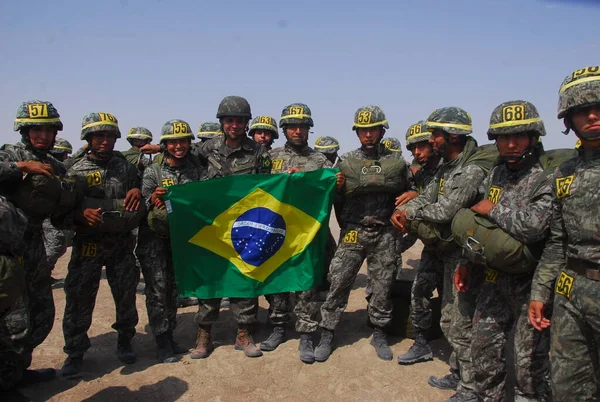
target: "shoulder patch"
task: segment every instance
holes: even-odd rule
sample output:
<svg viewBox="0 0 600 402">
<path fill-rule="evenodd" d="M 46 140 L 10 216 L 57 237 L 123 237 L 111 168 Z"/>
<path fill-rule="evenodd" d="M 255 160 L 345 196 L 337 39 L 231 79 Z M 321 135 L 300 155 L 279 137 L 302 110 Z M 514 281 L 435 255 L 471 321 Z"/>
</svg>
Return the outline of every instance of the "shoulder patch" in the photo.
<svg viewBox="0 0 600 402">
<path fill-rule="evenodd" d="M 491 186 L 488 192 L 488 197 L 487 195 L 488 200 L 489 200 L 495 204 L 497 204 L 502 191 L 502 188 L 497 186 Z"/>
<path fill-rule="evenodd" d="M 439 190 L 438 194 L 440 195 L 444 195 L 444 179 L 442 178 L 440 178 L 439 185 Z"/>
</svg>

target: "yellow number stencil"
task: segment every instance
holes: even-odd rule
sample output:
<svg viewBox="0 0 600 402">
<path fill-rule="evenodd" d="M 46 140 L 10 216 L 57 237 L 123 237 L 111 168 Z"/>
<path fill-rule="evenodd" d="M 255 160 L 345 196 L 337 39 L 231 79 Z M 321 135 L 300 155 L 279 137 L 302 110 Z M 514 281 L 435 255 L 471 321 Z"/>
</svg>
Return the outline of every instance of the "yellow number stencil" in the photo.
<svg viewBox="0 0 600 402">
<path fill-rule="evenodd" d="M 177 122 L 173 123 L 173 133 L 176 134 L 188 134 L 188 128 L 187 124 L 180 122 Z"/>
<path fill-rule="evenodd" d="M 439 188 L 439 195 L 444 195 L 444 179 L 442 178 L 440 179 Z"/>
<path fill-rule="evenodd" d="M 575 175 L 570 175 L 570 176 L 559 178 L 556 179 L 556 185 L 557 199 L 561 199 L 571 194 L 571 186 L 573 182 Z"/>
<path fill-rule="evenodd" d="M 30 104 L 26 105 L 28 106 L 29 115 L 31 118 L 35 118 L 48 117 L 48 111 L 47 104 Z"/>
<path fill-rule="evenodd" d="M 99 116 L 102 122 L 103 121 L 114 123 L 117 123 L 117 119 L 111 114 L 107 113 L 98 113 Z"/>
<path fill-rule="evenodd" d="M 588 75 L 597 75 L 600 71 L 600 66 L 594 66 L 585 68 L 578 70 L 573 73 L 573 79 L 583 76 Z"/>
<path fill-rule="evenodd" d="M 302 107 L 296 106 L 292 106 L 294 107 L 290 107 L 289 112 L 290 115 L 299 115 L 304 114 L 304 108 Z"/>
<path fill-rule="evenodd" d="M 358 236 L 358 231 L 356 230 L 349 230 L 345 235 L 342 242 L 352 244 L 357 244 Z"/>
<path fill-rule="evenodd" d="M 525 120 L 525 109 L 524 105 L 512 105 L 502 108 L 503 122 Z"/>
<path fill-rule="evenodd" d="M 260 116 L 259 121 L 260 124 L 265 124 L 270 125 L 271 123 L 271 119 L 267 116 Z"/>
<path fill-rule="evenodd" d="M 498 271 L 491 269 L 487 268 L 489 269 L 485 269 L 485 282 L 491 283 L 495 284 L 497 282 L 498 272 Z"/>
<path fill-rule="evenodd" d="M 571 299 L 572 288 L 574 283 L 574 278 L 571 276 L 563 272 L 562 271 L 560 276 L 556 283 L 555 292 L 557 294 L 563 295 L 569 299 Z"/>
<path fill-rule="evenodd" d="M 283 165 L 283 159 L 273 159 L 272 162 L 272 170 L 281 170 Z"/>
<path fill-rule="evenodd" d="M 175 183 L 173 178 L 165 178 L 161 180 L 162 187 L 166 187 L 173 186 Z"/>
<path fill-rule="evenodd" d="M 415 124 L 409 128 L 409 137 L 415 135 L 420 134 L 422 131 L 422 125 L 420 124 Z"/>
<path fill-rule="evenodd" d="M 492 201 L 495 204 L 497 204 L 499 200 L 500 194 L 501 196 L 502 189 L 501 187 L 493 186 L 489 189 L 488 198 L 488 200 Z"/>
<path fill-rule="evenodd" d="M 89 187 L 93 187 L 95 186 L 102 185 L 103 184 L 101 172 L 100 171 L 96 171 L 86 175 L 86 179 Z"/>
<path fill-rule="evenodd" d="M 357 122 L 360 124 L 369 124 L 371 121 L 372 112 L 364 110 L 364 111 L 359 112 L 357 119 Z"/>
<path fill-rule="evenodd" d="M 96 257 L 97 255 L 97 248 L 96 244 L 90 243 L 84 243 L 83 245 L 82 243 L 82 248 L 81 255 L 85 257 Z"/>
</svg>

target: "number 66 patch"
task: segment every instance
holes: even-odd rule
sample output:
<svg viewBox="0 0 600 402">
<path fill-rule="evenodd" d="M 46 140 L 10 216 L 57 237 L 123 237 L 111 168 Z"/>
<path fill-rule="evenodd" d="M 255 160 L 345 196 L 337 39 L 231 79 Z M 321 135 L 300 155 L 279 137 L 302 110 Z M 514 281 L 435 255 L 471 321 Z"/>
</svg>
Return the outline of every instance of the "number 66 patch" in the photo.
<svg viewBox="0 0 600 402">
<path fill-rule="evenodd" d="M 343 239 L 343 243 L 352 244 L 357 244 L 358 242 L 358 231 L 356 230 L 351 230 L 347 232 L 346 233 Z"/>
<path fill-rule="evenodd" d="M 574 281 L 573 277 L 563 272 L 561 272 L 560 276 L 556 282 L 555 293 L 567 297 L 570 301 L 571 297 L 572 289 Z"/>
</svg>

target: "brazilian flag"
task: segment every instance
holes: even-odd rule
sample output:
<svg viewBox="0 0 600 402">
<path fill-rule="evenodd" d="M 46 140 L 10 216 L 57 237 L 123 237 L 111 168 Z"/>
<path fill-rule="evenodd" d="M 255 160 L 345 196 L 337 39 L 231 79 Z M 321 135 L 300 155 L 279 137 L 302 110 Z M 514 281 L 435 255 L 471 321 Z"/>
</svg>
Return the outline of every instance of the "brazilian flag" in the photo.
<svg viewBox="0 0 600 402">
<path fill-rule="evenodd" d="M 272 293 L 307 290 L 317 285 L 322 276 L 330 213 L 335 193 L 336 169 L 321 169 L 316 171 L 288 174 L 258 175 L 237 175 L 169 187 L 166 199 L 174 266 L 179 292 L 184 297 L 212 298 L 229 297 L 252 297 Z"/>
</svg>

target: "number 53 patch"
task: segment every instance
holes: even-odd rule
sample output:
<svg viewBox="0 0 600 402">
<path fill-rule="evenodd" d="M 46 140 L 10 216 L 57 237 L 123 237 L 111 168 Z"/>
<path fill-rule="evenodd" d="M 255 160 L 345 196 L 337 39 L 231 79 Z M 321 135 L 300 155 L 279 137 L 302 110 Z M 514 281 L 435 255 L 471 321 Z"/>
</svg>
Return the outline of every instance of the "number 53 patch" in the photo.
<svg viewBox="0 0 600 402">
<path fill-rule="evenodd" d="M 573 288 L 574 279 L 573 277 L 563 272 L 561 272 L 560 276 L 556 282 L 555 293 L 566 297 L 571 300 L 572 286 Z"/>
<path fill-rule="evenodd" d="M 343 239 L 343 243 L 353 244 L 357 244 L 358 242 L 358 231 L 356 230 L 349 230 L 345 235 Z"/>
</svg>

